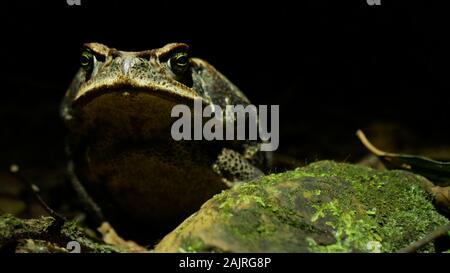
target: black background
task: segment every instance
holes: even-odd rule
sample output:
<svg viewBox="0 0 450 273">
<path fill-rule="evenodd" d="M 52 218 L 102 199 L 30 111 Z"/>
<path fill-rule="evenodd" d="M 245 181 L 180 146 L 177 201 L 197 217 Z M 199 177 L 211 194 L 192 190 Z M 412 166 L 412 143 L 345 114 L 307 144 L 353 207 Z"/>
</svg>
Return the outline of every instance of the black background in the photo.
<svg viewBox="0 0 450 273">
<path fill-rule="evenodd" d="M 449 146 L 450 129 L 448 123 L 450 103 L 446 95 L 450 89 L 448 78 L 448 10 L 430 1 L 393 1 L 381 0 L 381 6 L 369 6 L 365 0 L 349 1 L 329 1 L 317 0 L 292 2 L 266 1 L 217 2 L 213 1 L 95 1 L 81 0 L 81 6 L 70 6 L 63 1 L 34 1 L 2 4 L 2 34 L 1 45 L 2 81 L 0 107 L 1 134 L 0 139 L 0 165 L 5 166 L 13 162 L 43 169 L 58 168 L 64 164 L 64 127 L 58 116 L 59 103 L 78 68 L 82 43 L 94 41 L 123 50 L 146 50 L 176 41 L 190 44 L 193 55 L 203 58 L 212 64 L 242 90 L 254 104 L 279 104 L 281 133 L 279 151 L 305 161 L 323 158 L 353 161 L 360 159 L 366 152 L 353 134 L 359 127 L 375 133 L 378 124 L 388 124 L 385 138 L 396 138 L 395 148 L 430 146 Z"/>
</svg>

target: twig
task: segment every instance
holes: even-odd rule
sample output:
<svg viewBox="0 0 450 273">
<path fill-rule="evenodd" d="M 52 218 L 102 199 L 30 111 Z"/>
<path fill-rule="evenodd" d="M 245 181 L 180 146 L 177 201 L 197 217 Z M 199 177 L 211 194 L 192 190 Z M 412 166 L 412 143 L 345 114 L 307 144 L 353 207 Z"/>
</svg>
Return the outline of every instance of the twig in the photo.
<svg viewBox="0 0 450 273">
<path fill-rule="evenodd" d="M 365 147 L 371 152 L 374 154 L 379 157 L 387 156 L 391 155 L 390 154 L 380 150 L 377 148 L 370 142 L 362 131 L 363 130 L 357 130 L 356 134 L 357 136 Z"/>
<path fill-rule="evenodd" d="M 40 190 L 38 186 L 32 183 L 27 179 L 20 174 L 18 165 L 14 164 L 12 165 L 11 165 L 9 170 L 10 174 L 27 186 L 30 188 L 33 193 L 34 197 L 38 200 L 39 204 L 45 209 L 47 213 L 54 218 L 55 218 L 55 224 L 60 225 L 64 223 L 64 222 L 68 220 L 63 216 L 58 213 L 48 206 L 46 202 L 43 199 L 40 194 Z"/>
<path fill-rule="evenodd" d="M 404 248 L 400 249 L 397 253 L 413 253 L 417 251 L 418 249 L 431 242 L 439 238 L 447 235 L 450 230 L 450 224 L 447 224 L 440 227 L 431 233 L 427 235 L 423 238 L 415 242 Z"/>
</svg>

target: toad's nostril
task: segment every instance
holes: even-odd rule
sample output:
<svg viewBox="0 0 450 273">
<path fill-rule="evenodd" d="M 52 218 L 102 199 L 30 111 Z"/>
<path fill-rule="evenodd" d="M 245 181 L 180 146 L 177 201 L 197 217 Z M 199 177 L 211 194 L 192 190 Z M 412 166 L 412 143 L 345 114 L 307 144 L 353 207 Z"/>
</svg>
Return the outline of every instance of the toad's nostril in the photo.
<svg viewBox="0 0 450 273">
<path fill-rule="evenodd" d="M 128 58 L 126 58 L 123 60 L 122 67 L 123 74 L 127 75 L 126 74 L 128 73 L 129 69 L 133 67 L 135 63 L 135 59 L 130 57 Z"/>
</svg>

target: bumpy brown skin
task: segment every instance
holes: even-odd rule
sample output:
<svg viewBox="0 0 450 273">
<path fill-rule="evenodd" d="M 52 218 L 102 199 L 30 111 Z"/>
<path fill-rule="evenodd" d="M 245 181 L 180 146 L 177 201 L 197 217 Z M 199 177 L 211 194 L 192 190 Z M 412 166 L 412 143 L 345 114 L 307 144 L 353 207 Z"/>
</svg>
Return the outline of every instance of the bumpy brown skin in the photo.
<svg viewBox="0 0 450 273">
<path fill-rule="evenodd" d="M 262 175 L 261 169 L 268 165 L 266 155 L 258 150 L 259 144 L 242 141 L 174 141 L 169 133 L 174 119 L 169 116 L 174 105 L 182 103 L 192 106 L 195 99 L 201 99 L 204 105 L 215 104 L 224 107 L 228 104 L 249 104 L 248 100 L 239 89 L 205 61 L 195 58 L 189 58 L 189 68 L 181 74 L 172 70 L 169 59 L 175 54 L 189 50 L 185 44 L 169 44 L 159 49 L 137 52 L 123 52 L 95 43 L 85 44 L 92 57 L 89 64 L 79 70 L 67 92 L 61 107 L 61 113 L 69 132 L 69 152 L 73 162 L 74 181 L 77 189 L 90 206 L 99 220 L 108 220 L 120 231 L 131 238 L 152 239 L 167 232 L 200 207 L 202 203 L 234 182 L 252 179 Z"/>
</svg>

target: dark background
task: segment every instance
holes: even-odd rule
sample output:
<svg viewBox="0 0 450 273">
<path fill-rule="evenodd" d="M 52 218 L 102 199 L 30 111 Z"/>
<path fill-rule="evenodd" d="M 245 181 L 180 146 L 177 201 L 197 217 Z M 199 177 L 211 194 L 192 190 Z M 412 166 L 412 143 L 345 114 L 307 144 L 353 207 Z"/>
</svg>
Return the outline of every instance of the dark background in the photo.
<svg viewBox="0 0 450 273">
<path fill-rule="evenodd" d="M 166 43 L 176 41 L 190 43 L 193 54 L 210 62 L 240 88 L 254 104 L 280 104 L 281 134 L 279 152 L 306 162 L 325 158 L 355 162 L 367 154 L 353 133 L 359 128 L 363 128 L 380 148 L 435 155 L 445 157 L 443 153 L 450 144 L 448 82 L 448 10 L 430 1 L 382 1 L 381 6 L 369 6 L 365 0 L 350 1 L 300 1 L 296 3 L 255 1 L 247 2 L 183 1 L 95 1 L 81 0 L 81 6 L 69 6 L 62 0 L 49 3 L 34 1 L 2 4 L 1 27 L 1 47 L 2 81 L 0 105 L 0 166 L 5 170 L 13 161 L 26 169 L 36 169 L 39 176 L 61 170 L 65 163 L 64 144 L 64 127 L 58 116 L 59 103 L 78 68 L 82 43 L 94 41 L 123 50 L 144 50 L 162 46 Z"/>
</svg>

